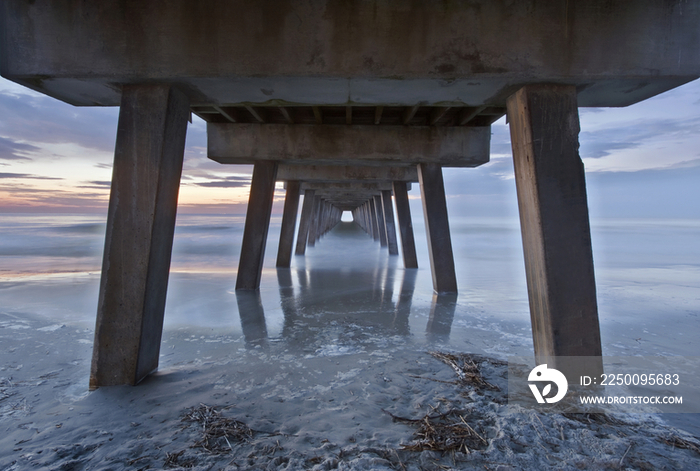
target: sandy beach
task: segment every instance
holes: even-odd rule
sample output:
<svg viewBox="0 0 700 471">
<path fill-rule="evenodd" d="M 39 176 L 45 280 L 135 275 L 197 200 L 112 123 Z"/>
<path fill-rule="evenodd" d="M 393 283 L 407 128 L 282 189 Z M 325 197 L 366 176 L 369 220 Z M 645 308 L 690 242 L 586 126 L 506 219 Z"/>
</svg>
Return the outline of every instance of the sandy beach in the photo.
<svg viewBox="0 0 700 471">
<path fill-rule="evenodd" d="M 456 222 L 452 229 L 461 291 L 458 297 L 433 297 L 426 254 L 419 252 L 419 271 L 404 271 L 399 257 L 391 257 L 353 224 L 343 222 L 287 270 L 273 269 L 277 226 L 272 226 L 260 294 L 238 294 L 233 290 L 241 221 L 231 217 L 211 218 L 181 217 L 178 221 L 159 371 L 135 387 L 110 387 L 87 392 L 103 230 L 100 220 L 53 220 L 52 232 L 22 241 L 32 228 L 18 218 L 5 226 L 2 253 L 5 263 L 0 282 L 0 470 L 240 469 L 400 469 L 411 470 L 454 469 L 700 469 L 700 434 L 697 414 L 566 415 L 541 413 L 507 405 L 507 356 L 533 352 L 516 224 L 481 221 Z M 620 234 L 639 233 L 639 226 L 593 224 L 604 355 L 696 355 L 700 293 L 698 253 L 662 253 L 640 258 L 668 229 L 677 237 L 695 237 L 700 228 L 696 221 L 675 227 L 647 225 L 635 247 L 619 244 Z M 463 365 L 473 365 L 484 380 L 464 379 L 435 352 L 451 355 Z M 20 253 L 16 246 L 35 247 L 39 242 L 45 251 Z M 419 247 L 425 247 L 421 226 L 416 228 Z"/>
</svg>

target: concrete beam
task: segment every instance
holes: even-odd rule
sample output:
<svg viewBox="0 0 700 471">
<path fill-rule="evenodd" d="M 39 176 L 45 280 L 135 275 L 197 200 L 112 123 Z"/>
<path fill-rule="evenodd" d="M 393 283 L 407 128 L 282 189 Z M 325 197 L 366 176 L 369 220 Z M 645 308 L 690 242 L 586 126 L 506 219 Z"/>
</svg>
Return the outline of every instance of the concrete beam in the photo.
<svg viewBox="0 0 700 471">
<path fill-rule="evenodd" d="M 157 368 L 159 355 L 178 194 L 184 151 L 189 105 L 186 95 L 168 86 L 143 85 L 124 87 L 120 109 L 98 305 L 89 389 L 115 385 L 134 385 Z"/>
<path fill-rule="evenodd" d="M 377 193 L 383 190 L 392 190 L 392 182 L 376 182 L 370 183 L 349 181 L 347 182 L 305 182 L 301 183 L 301 190 L 314 189 L 320 192 L 326 192 L 330 194 L 343 192 L 348 193 L 366 193 L 370 192 Z"/>
<path fill-rule="evenodd" d="M 535 85 L 524 87 L 508 99 L 508 109 L 529 296 L 535 353 L 539 362 L 552 361 L 552 367 L 559 368 L 557 356 L 587 356 L 598 357 L 602 356 L 585 181 L 584 167 L 578 153 L 579 122 L 575 86 Z M 591 373 L 602 372 L 602 361 L 599 357 L 592 366 Z"/>
<path fill-rule="evenodd" d="M 276 267 L 289 268 L 291 263 L 292 248 L 293 244 L 300 196 L 300 182 L 296 181 L 289 181 L 287 184 L 286 194 L 281 227 L 277 260 Z"/>
<path fill-rule="evenodd" d="M 187 0 L 107 0 L 80 3 L 49 1 L 3 0 L 0 12 L 2 75 L 71 104 L 115 106 L 120 102 L 121 85 L 145 79 L 174 83 L 187 90 L 192 103 L 232 104 L 391 105 L 503 105 L 507 96 L 526 83 L 554 82 L 575 85 L 580 92 L 579 106 L 625 106 L 692 80 L 700 75 L 700 5 L 696 2 L 666 2 L 655 0 L 612 2 L 608 0 L 517 2 L 484 0 L 441 2 L 413 2 L 409 9 L 403 0 L 377 2 L 320 0 L 308 3 L 277 0 L 194 2 Z"/>
<path fill-rule="evenodd" d="M 365 183 L 395 181 L 418 182 L 418 175 L 415 166 L 360 166 L 324 165 L 320 166 L 314 165 L 297 165 L 280 163 L 277 176 L 277 181 L 285 181 L 296 180 L 308 183 L 315 182 L 322 182 L 326 183 L 355 181 Z"/>
<path fill-rule="evenodd" d="M 314 165 L 355 165 L 383 163 L 389 165 L 405 165 L 423 163 L 432 163 L 450 167 L 476 167 L 489 161 L 491 127 L 380 126 L 370 125 L 339 125 L 335 126 L 260 124 L 231 124 L 207 123 L 208 158 L 224 164 L 251 164 L 261 160 L 282 160 L 288 163 L 298 163 Z"/>
<path fill-rule="evenodd" d="M 451 240 L 442 172 L 441 166 L 433 164 L 420 164 L 419 169 L 419 176 L 422 199 L 434 290 L 437 294 L 452 293 L 457 293 L 456 275 Z"/>
<path fill-rule="evenodd" d="M 252 178 L 250 194 L 247 210 L 236 284 L 236 290 L 255 290 L 259 289 L 266 243 L 272 206 L 274 197 L 277 166 L 277 162 L 271 161 L 263 161 L 255 164 Z"/>
</svg>

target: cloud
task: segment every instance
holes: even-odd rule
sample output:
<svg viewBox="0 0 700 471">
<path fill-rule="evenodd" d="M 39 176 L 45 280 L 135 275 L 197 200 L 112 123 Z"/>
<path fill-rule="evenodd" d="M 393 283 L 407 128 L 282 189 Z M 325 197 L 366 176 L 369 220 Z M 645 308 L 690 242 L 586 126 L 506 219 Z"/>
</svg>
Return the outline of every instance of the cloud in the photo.
<svg viewBox="0 0 700 471">
<path fill-rule="evenodd" d="M 243 176 L 232 176 L 221 179 L 204 182 L 196 182 L 191 184 L 202 187 L 217 188 L 239 188 L 246 187 L 250 186 L 251 182 L 251 178 Z"/>
<path fill-rule="evenodd" d="M 26 155 L 28 154 L 36 152 L 40 150 L 40 148 L 29 144 L 17 142 L 8 138 L 0 137 L 0 159 L 7 160 L 32 160 Z"/>
<path fill-rule="evenodd" d="M 42 176 L 29 174 L 19 173 L 0 173 L 0 179 L 29 179 L 52 180 L 63 180 L 63 178 Z"/>
<path fill-rule="evenodd" d="M 104 189 L 109 190 L 111 187 L 111 182 L 109 181 L 90 181 L 85 185 L 81 185 L 77 186 L 77 188 L 86 189 L 100 189 L 100 190 Z"/>
<path fill-rule="evenodd" d="M 34 96 L 27 94 L 13 94 L 5 92 L 0 94 L 0 135 L 10 136 L 15 140 L 35 143 L 62 144 L 68 143 L 91 149 L 110 152 L 114 151 L 118 113 L 118 108 L 109 108 L 99 107 L 81 108 L 75 107 L 46 96 Z"/>
<path fill-rule="evenodd" d="M 638 148 L 647 143 L 659 140 L 672 138 L 677 139 L 695 136 L 700 125 L 700 118 L 692 119 L 641 119 L 627 122 L 622 125 L 593 131 L 581 131 L 580 136 L 580 153 L 583 158 L 601 158 L 613 154 L 615 151 Z"/>
<path fill-rule="evenodd" d="M 700 157 L 695 159 L 687 160 L 675 163 L 665 168 L 669 169 L 692 169 L 700 167 Z"/>
</svg>

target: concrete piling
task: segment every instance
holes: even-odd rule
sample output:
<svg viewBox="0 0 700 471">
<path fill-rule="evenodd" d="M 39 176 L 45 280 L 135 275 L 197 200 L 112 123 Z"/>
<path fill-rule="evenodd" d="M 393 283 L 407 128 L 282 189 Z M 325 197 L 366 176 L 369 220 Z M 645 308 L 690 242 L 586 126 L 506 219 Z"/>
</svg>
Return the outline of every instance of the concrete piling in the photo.
<svg viewBox="0 0 700 471">
<path fill-rule="evenodd" d="M 306 189 L 304 195 L 304 201 L 302 206 L 302 210 L 299 227 L 295 252 L 296 255 L 304 255 L 306 249 L 309 232 L 312 218 L 315 190 L 311 189 Z"/>
<path fill-rule="evenodd" d="M 442 168 L 439 164 L 419 164 L 418 171 L 422 199 L 434 290 L 437 293 L 457 293 L 457 285 L 446 203 Z"/>
<path fill-rule="evenodd" d="M 397 217 L 401 238 L 402 250 L 405 268 L 418 268 L 414 236 L 409 204 L 407 186 L 406 182 L 400 181 L 394 181 L 393 186 Z"/>
<path fill-rule="evenodd" d="M 393 212 L 392 197 L 392 190 L 382 190 L 381 197 L 386 230 L 387 244 L 390 255 L 398 255 L 398 246 Z"/>
<path fill-rule="evenodd" d="M 584 168 L 578 152 L 579 125 L 576 87 L 563 85 L 529 85 L 522 88 L 507 100 L 522 235 L 535 351 L 538 361 L 550 359 L 556 366 L 555 356 L 602 356 L 597 306 Z M 602 372 L 602 360 L 596 359 L 593 366 Z"/>
<path fill-rule="evenodd" d="M 236 290 L 255 290 L 259 289 L 270 218 L 275 189 L 277 166 L 277 161 L 259 161 L 254 167 L 249 200 L 247 211 L 236 283 Z"/>
<path fill-rule="evenodd" d="M 291 263 L 292 250 L 300 196 L 300 182 L 294 180 L 287 182 L 286 194 L 281 227 L 277 260 L 276 265 L 278 267 L 289 268 Z"/>
<path fill-rule="evenodd" d="M 157 368 L 158 363 L 172 246 L 189 108 L 189 99 L 173 86 L 148 84 L 123 86 L 120 109 L 98 305 L 90 380 L 90 389 L 106 386 L 137 383 Z"/>
</svg>

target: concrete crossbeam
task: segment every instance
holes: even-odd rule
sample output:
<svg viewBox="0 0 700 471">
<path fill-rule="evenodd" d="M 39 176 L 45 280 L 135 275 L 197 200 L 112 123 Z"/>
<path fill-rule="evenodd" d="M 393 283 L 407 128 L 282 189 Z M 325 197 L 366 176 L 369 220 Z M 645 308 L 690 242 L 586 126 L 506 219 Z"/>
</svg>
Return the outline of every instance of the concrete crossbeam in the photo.
<svg viewBox="0 0 700 471">
<path fill-rule="evenodd" d="M 301 190 L 314 189 L 320 192 L 335 193 L 339 193 L 343 192 L 348 193 L 356 193 L 379 192 L 383 190 L 392 190 L 392 182 L 377 182 L 369 183 L 349 181 L 347 182 L 305 182 L 301 184 Z"/>
<path fill-rule="evenodd" d="M 355 165 L 351 166 L 333 165 L 294 165 L 281 162 L 278 169 L 277 181 L 302 181 L 307 183 L 314 182 L 346 182 L 350 181 L 363 183 L 397 181 L 412 182 L 419 182 L 416 166 L 367 166 Z"/>
<path fill-rule="evenodd" d="M 334 126 L 258 124 L 229 124 L 207 123 L 208 157 L 220 163 L 229 164 L 251 164 L 261 160 L 280 160 L 290 163 L 317 165 L 354 165 L 371 164 L 406 165 L 424 163 L 432 163 L 450 167 L 476 167 L 489 161 L 491 131 L 489 126 L 467 127 L 341 125 Z"/>
<path fill-rule="evenodd" d="M 400 0 L 369 2 L 362 0 L 297 2 L 290 0 L 253 0 L 193 2 L 189 0 L 105 0 L 90 2 L 3 0 L 0 14 L 2 73 L 5 77 L 75 105 L 119 105 L 122 84 L 148 79 L 176 84 L 185 90 L 193 103 L 229 104 L 234 103 L 380 105 L 414 106 L 417 102 L 445 107 L 455 104 L 500 106 L 521 84 L 538 82 L 567 83 L 579 88 L 579 106 L 628 106 L 700 76 L 700 5 L 696 2 L 668 2 L 653 0 L 614 3 L 608 0 L 516 2 L 484 0 L 410 3 Z"/>
</svg>

